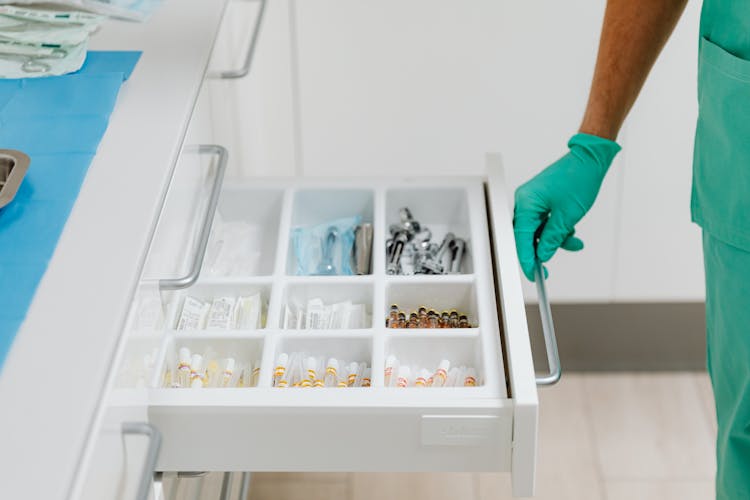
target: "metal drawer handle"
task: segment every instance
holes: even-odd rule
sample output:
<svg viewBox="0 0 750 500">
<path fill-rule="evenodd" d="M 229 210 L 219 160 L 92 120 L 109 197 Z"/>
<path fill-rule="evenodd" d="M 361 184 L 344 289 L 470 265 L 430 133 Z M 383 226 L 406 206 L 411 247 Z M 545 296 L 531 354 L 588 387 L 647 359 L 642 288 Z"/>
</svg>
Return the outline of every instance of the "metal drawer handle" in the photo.
<svg viewBox="0 0 750 500">
<path fill-rule="evenodd" d="M 149 445 L 140 482 L 137 491 L 136 500 L 148 500 L 152 477 L 155 470 L 162 440 L 161 434 L 157 428 L 150 424 L 145 422 L 126 422 L 122 424 L 122 433 L 125 434 L 146 436 L 149 440 Z"/>
<path fill-rule="evenodd" d="M 211 71 L 208 76 L 213 79 L 235 79 L 244 77 L 249 73 L 255 50 L 266 5 L 266 0 L 258 0 L 260 4 L 258 15 L 253 29 L 253 33 L 247 51 L 243 65 L 240 68 L 220 71 Z"/>
<path fill-rule="evenodd" d="M 559 381 L 562 373 L 560 360 L 550 305 L 548 298 L 542 264 L 537 258 L 535 262 L 534 272 L 539 304 L 539 308 L 547 357 L 549 368 L 549 373 L 536 377 L 536 384 L 542 386 L 553 385 Z"/>
<path fill-rule="evenodd" d="M 226 148 L 218 145 L 200 145 L 185 150 L 190 151 L 195 150 L 200 154 L 210 154 L 218 156 L 218 162 L 216 174 L 204 220 L 199 233 L 197 246 L 190 270 L 187 275 L 180 278 L 159 280 L 159 289 L 164 290 L 176 290 L 190 287 L 197 281 L 202 267 L 215 214 L 227 165 L 228 155 Z"/>
</svg>

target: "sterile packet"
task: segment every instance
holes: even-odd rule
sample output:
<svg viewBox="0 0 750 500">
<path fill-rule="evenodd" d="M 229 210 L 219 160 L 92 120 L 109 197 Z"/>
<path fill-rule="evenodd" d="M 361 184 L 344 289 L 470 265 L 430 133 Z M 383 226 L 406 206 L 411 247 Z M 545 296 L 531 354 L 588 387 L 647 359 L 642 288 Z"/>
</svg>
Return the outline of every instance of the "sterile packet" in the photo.
<svg viewBox="0 0 750 500">
<path fill-rule="evenodd" d="M 36 45 L 18 43 L 0 39 L 0 77 L 9 79 L 54 76 L 59 76 L 76 71 L 82 67 L 86 57 L 88 43 L 88 39 L 79 44 L 70 46 L 66 45 L 54 48 L 49 48 Z"/>
<path fill-rule="evenodd" d="M 213 300 L 208 313 L 206 329 L 213 330 L 229 329 L 234 325 L 235 311 L 235 307 L 237 300 L 233 297 L 220 297 Z"/>
<path fill-rule="evenodd" d="M 330 222 L 308 227 L 300 227 L 292 229 L 292 240 L 296 261 L 296 274 L 304 276 L 311 275 L 354 275 L 351 264 L 356 227 L 360 224 L 362 218 L 358 215 L 351 217 L 338 219 Z"/>
<path fill-rule="evenodd" d="M 209 275 L 218 276 L 249 276 L 259 274 L 259 265 L 261 254 L 257 245 L 261 238 L 259 228 L 242 221 L 224 221 L 218 212 L 213 224 L 210 241 L 206 253 L 207 270 Z"/>
<path fill-rule="evenodd" d="M 234 324 L 238 329 L 247 330 L 254 330 L 261 327 L 262 304 L 260 292 L 248 297 L 240 297 L 237 302 L 234 312 Z"/>
<path fill-rule="evenodd" d="M 135 21 L 145 21 L 161 3 L 161 0 L 0 0 L 0 5 L 7 4 L 19 4 L 28 5 L 41 4 L 46 7 L 53 6 L 81 9 L 99 14 Z"/>
<path fill-rule="evenodd" d="M 210 305 L 199 300 L 191 296 L 186 296 L 183 305 L 181 313 L 176 326 L 176 330 L 193 330 L 202 329 L 206 319 L 210 306 Z"/>
</svg>

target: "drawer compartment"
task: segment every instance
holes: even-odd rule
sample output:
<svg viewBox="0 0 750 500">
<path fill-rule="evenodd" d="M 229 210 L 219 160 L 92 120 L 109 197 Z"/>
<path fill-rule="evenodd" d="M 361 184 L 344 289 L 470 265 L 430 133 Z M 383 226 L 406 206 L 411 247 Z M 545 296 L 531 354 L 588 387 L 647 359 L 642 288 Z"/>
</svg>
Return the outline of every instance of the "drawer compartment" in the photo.
<svg viewBox="0 0 750 500">
<path fill-rule="evenodd" d="M 533 487 L 537 409 L 536 390 L 508 205 L 502 190 L 483 178 L 442 179 L 256 180 L 225 187 L 218 211 L 222 221 L 241 221 L 262 237 L 255 271 L 228 275 L 206 273 L 187 290 L 158 292 L 165 317 L 162 328 L 149 331 L 149 354 L 154 357 L 153 341 L 160 346 L 147 395 L 149 421 L 160 429 L 164 438 L 157 469 L 167 471 L 513 471 L 515 494 L 528 494 Z M 300 275 L 294 239 L 300 228 L 322 227 L 321 248 L 342 236 L 329 230 L 337 220 L 351 218 L 372 228 L 371 268 L 369 274 L 327 273 Z M 430 241 L 438 247 L 448 233 L 461 240 L 463 256 L 460 267 L 441 273 L 389 273 L 387 242 L 405 226 L 413 233 L 413 220 L 430 229 Z M 262 320 L 257 328 L 178 328 L 188 298 L 207 304 L 259 294 Z M 185 388 L 185 374 L 180 375 L 181 349 L 204 361 L 193 388 Z M 249 383 L 234 372 L 221 378 L 226 366 L 250 371 Z M 404 316 L 404 323 L 392 322 L 393 307 Z M 130 323 L 140 324 L 136 309 Z M 325 251 L 311 258 L 326 260 Z M 145 380 L 134 376 L 122 380 Z"/>
</svg>

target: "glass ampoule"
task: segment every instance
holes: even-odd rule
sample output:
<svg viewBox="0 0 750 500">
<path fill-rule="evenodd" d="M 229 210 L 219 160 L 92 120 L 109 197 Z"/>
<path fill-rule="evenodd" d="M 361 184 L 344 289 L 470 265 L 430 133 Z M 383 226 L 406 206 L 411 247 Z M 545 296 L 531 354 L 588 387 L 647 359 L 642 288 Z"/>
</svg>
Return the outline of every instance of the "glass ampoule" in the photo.
<svg viewBox="0 0 750 500">
<path fill-rule="evenodd" d="M 220 386 L 223 388 L 231 387 L 231 383 L 234 376 L 234 372 L 236 364 L 235 358 L 227 358 L 224 363 L 224 368 L 222 372 Z"/>
<path fill-rule="evenodd" d="M 326 367 L 324 382 L 325 387 L 335 387 L 338 383 L 338 374 L 339 366 L 338 361 L 334 358 L 329 358 Z"/>
<path fill-rule="evenodd" d="M 361 387 L 371 387 L 371 370 L 370 368 L 366 368 L 363 373 L 361 385 Z"/>
<path fill-rule="evenodd" d="M 397 383 L 397 387 L 402 388 L 406 388 L 409 384 L 409 380 L 411 376 L 410 370 L 408 366 L 401 366 L 398 371 Z"/>
<path fill-rule="evenodd" d="M 450 362 L 447 360 L 442 360 L 439 364 L 438 368 L 433 376 L 433 385 L 436 387 L 443 387 L 447 380 L 447 373 L 450 368 Z"/>
<path fill-rule="evenodd" d="M 179 387 L 185 388 L 190 386 L 191 362 L 192 357 L 189 349 L 185 347 L 180 348 L 178 353 L 179 359 L 177 371 L 177 382 Z"/>
<path fill-rule="evenodd" d="M 384 375 L 384 385 L 387 387 L 391 386 L 391 382 L 393 377 L 394 371 L 398 364 L 397 358 L 393 355 L 389 355 L 386 360 Z"/>
<path fill-rule="evenodd" d="M 277 359 L 276 365 L 274 369 L 274 386 L 278 386 L 280 381 L 285 377 L 287 371 L 289 360 L 289 356 L 285 353 L 280 353 Z"/>
</svg>

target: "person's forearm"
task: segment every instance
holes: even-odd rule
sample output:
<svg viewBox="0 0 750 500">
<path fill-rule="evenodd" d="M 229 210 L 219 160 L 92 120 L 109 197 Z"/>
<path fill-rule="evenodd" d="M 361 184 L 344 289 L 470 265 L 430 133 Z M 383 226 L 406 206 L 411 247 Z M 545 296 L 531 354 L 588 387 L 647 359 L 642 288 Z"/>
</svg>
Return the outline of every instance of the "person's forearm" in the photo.
<svg viewBox="0 0 750 500">
<path fill-rule="evenodd" d="M 603 25 L 595 71 L 585 114 L 579 132 L 595 135 L 614 140 L 639 93 L 651 68 L 674 28 L 688 0 L 608 0 Z"/>
</svg>

